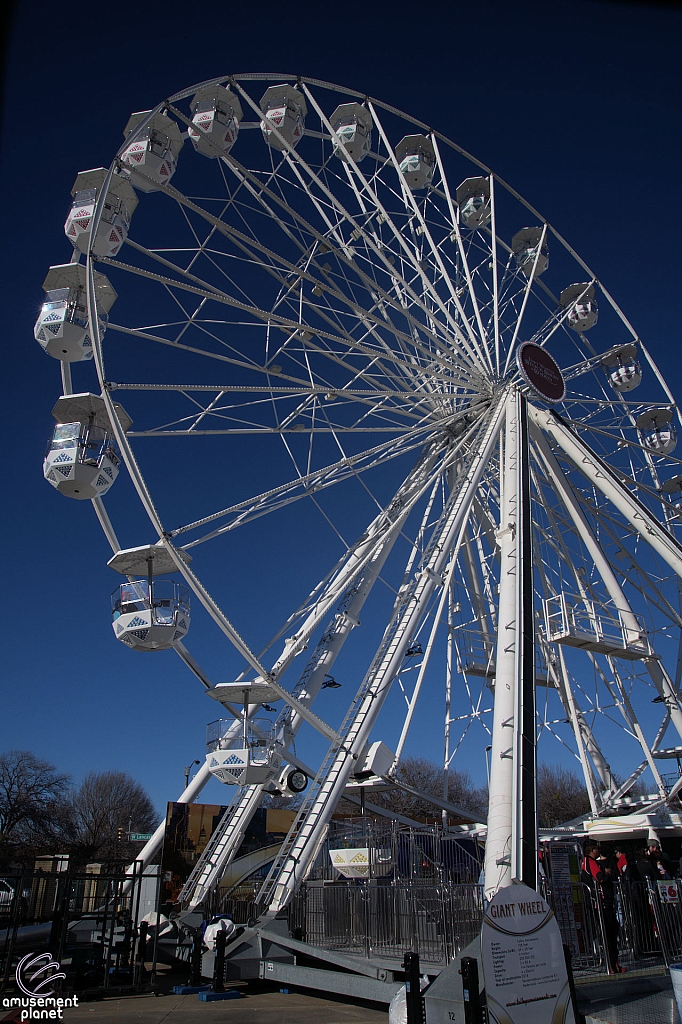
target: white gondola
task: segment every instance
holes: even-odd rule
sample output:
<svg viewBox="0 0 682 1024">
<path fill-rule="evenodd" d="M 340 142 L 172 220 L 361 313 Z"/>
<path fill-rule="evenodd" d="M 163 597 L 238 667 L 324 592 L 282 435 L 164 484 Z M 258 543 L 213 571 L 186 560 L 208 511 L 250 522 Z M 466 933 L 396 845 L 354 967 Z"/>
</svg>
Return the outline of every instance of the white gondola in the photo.
<svg viewBox="0 0 682 1024">
<path fill-rule="evenodd" d="M 330 828 L 328 843 L 328 853 L 331 865 L 343 878 L 358 878 L 367 879 L 387 876 L 394 870 L 395 858 L 389 830 L 379 822 L 367 817 L 361 819 L 334 823 L 334 827 Z"/>
<path fill-rule="evenodd" d="M 490 196 L 490 184 L 487 178 L 481 177 L 467 178 L 456 189 L 456 199 L 459 209 L 460 223 L 470 230 L 474 230 L 485 227 L 489 222 L 491 217 Z"/>
<path fill-rule="evenodd" d="M 249 706 L 280 700 L 279 694 L 263 679 L 248 682 L 220 683 L 208 691 L 208 695 L 221 703 L 237 704 L 242 706 L 242 719 L 239 727 L 235 727 L 235 720 L 220 719 L 207 725 L 207 747 L 206 762 L 210 772 L 220 781 L 229 785 L 267 784 L 276 779 L 281 769 L 283 747 L 277 740 L 275 729 L 269 720 L 249 717 Z"/>
<path fill-rule="evenodd" d="M 344 160 L 350 158 L 356 163 L 360 163 L 371 150 L 372 133 L 372 119 L 369 110 L 357 102 L 338 105 L 329 120 L 332 128 L 338 138 L 333 138 L 332 141 L 335 155 Z"/>
<path fill-rule="evenodd" d="M 602 359 L 602 365 L 607 375 L 610 384 L 617 392 L 628 392 L 634 390 L 642 381 L 642 368 L 637 356 L 637 349 L 635 344 L 626 344 L 610 350 Z"/>
<path fill-rule="evenodd" d="M 565 314 L 565 318 L 567 325 L 577 332 L 583 332 L 589 330 L 598 322 L 598 307 L 596 299 L 594 286 L 588 282 L 572 284 L 560 293 L 559 302 L 561 309 Z"/>
<path fill-rule="evenodd" d="M 530 277 L 535 266 L 534 277 L 538 277 L 545 272 L 549 264 L 549 248 L 546 239 L 542 241 L 543 229 L 537 226 L 522 228 L 513 236 L 511 246 L 518 268 L 526 277 Z"/>
<path fill-rule="evenodd" d="M 140 651 L 153 651 L 169 649 L 187 634 L 190 623 L 189 589 L 184 585 L 168 579 L 159 580 L 158 576 L 177 571 L 177 567 L 165 545 L 155 544 L 119 551 L 108 563 L 109 567 L 128 577 L 146 573 L 146 579 L 133 580 L 121 585 L 112 593 L 112 626 L 116 638 L 132 649 Z M 180 551 L 184 561 L 189 561 L 189 556 Z"/>
<path fill-rule="evenodd" d="M 115 256 L 127 237 L 132 215 L 138 203 L 138 198 L 130 182 L 118 174 L 112 175 L 104 203 L 104 207 L 95 240 L 91 242 L 90 225 L 99 193 L 108 172 L 105 168 L 95 168 L 78 174 L 71 192 L 73 203 L 64 226 L 65 234 L 76 250 L 84 254 L 90 251 L 99 256 Z"/>
<path fill-rule="evenodd" d="M 160 185 L 168 184 L 177 168 L 177 163 L 184 141 L 178 126 L 171 118 L 162 113 L 155 114 L 145 129 L 139 134 L 134 130 L 149 116 L 150 110 L 131 114 L 124 131 L 124 138 L 134 134 L 134 140 L 124 149 L 120 161 L 130 169 L 131 183 L 138 189 L 146 193 L 156 191 Z"/>
<path fill-rule="evenodd" d="M 661 485 L 660 490 L 666 497 L 669 502 L 673 505 L 676 510 L 676 515 L 679 516 L 682 511 L 682 475 L 677 475 L 666 481 Z"/>
<path fill-rule="evenodd" d="M 75 362 L 92 359 L 92 343 L 89 334 L 86 295 L 86 268 L 77 262 L 50 267 L 43 284 L 45 299 L 34 327 L 34 337 L 49 355 L 64 362 Z M 106 276 L 95 272 L 95 288 L 100 334 L 105 331 L 108 312 L 118 296 Z"/>
<path fill-rule="evenodd" d="M 259 103 L 264 116 L 260 124 L 266 142 L 272 147 L 282 151 L 286 149 L 282 139 L 292 147 L 297 145 L 303 135 L 307 106 L 304 95 L 292 86 L 283 84 L 269 87 Z M 275 128 L 281 139 L 273 132 Z"/>
<path fill-rule="evenodd" d="M 658 455 L 668 455 L 675 449 L 677 442 L 677 434 L 672 422 L 673 418 L 673 411 L 669 408 L 652 408 L 640 414 L 636 420 L 636 424 L 642 444 Z"/>
<path fill-rule="evenodd" d="M 104 496 L 118 476 L 120 460 L 113 437 L 104 401 L 100 396 L 88 393 L 60 397 L 52 412 L 57 423 L 43 463 L 44 478 L 63 495 L 79 500 L 84 500 Z M 116 405 L 117 414 L 124 430 L 128 430 L 132 422 L 121 406 Z"/>
<path fill-rule="evenodd" d="M 237 96 L 224 87 L 213 85 L 199 91 L 193 98 L 191 103 L 192 121 L 204 134 L 189 127 L 188 135 L 197 152 L 210 158 L 216 158 L 229 153 L 237 139 L 240 122 L 243 116 L 242 108 Z"/>
<path fill-rule="evenodd" d="M 395 149 L 395 155 L 401 171 L 410 190 L 414 191 L 429 186 L 433 178 L 435 163 L 435 152 L 432 142 L 424 135 L 404 136 Z"/>
</svg>

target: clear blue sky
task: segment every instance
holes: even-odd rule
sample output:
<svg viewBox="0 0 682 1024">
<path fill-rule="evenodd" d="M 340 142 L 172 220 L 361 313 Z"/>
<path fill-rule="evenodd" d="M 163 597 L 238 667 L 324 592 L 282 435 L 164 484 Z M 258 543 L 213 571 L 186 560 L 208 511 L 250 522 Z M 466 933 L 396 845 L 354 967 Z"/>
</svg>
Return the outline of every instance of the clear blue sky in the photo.
<svg viewBox="0 0 682 1024">
<path fill-rule="evenodd" d="M 136 4 L 124 0 L 113 8 L 73 10 L 50 4 L 19 2 L 6 69 L 2 162 L 6 258 L 4 262 L 4 453 L 5 591 L 0 749 L 29 748 L 79 779 L 87 769 L 127 769 L 146 786 L 160 810 L 179 792 L 184 764 L 203 755 L 204 725 L 213 715 L 200 686 L 171 652 L 136 656 L 114 640 L 109 617 L 109 594 L 117 580 L 105 564 L 110 554 L 90 506 L 60 497 L 42 480 L 41 459 L 52 424 L 50 411 L 59 393 L 59 365 L 44 354 L 31 336 L 46 268 L 71 256 L 62 229 L 76 172 L 111 162 L 128 116 L 197 81 L 240 71 L 288 72 L 317 77 L 365 91 L 431 124 L 489 165 L 546 216 L 597 272 L 649 346 L 676 394 L 681 386 L 679 310 L 682 221 L 679 183 L 682 14 L 667 7 L 590 2 L 405 4 L 352 2 L 335 8 L 318 3 L 227 5 L 208 0 L 197 8 L 179 2 Z M 236 593 L 235 620 L 246 637 L 268 634 L 312 576 L 305 536 L 292 542 L 282 576 L 259 588 L 263 564 L 245 558 L 229 565 Z M 216 679 L 228 679 L 232 668 L 214 629 L 197 614 L 187 644 Z M 353 688 L 325 694 L 333 718 Z M 215 783 L 205 798 L 223 800 L 226 792 Z M 146 526 L 131 544 L 154 539 Z M 168 466 L 169 486 L 182 485 Z"/>
</svg>

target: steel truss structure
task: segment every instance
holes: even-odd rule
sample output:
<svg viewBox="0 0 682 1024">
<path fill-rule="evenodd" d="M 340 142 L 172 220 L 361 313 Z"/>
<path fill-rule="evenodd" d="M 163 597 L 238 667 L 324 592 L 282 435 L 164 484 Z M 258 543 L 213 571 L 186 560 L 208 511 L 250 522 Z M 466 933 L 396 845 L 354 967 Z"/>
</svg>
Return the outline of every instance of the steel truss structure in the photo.
<svg viewBox="0 0 682 1024">
<path fill-rule="evenodd" d="M 442 721 L 443 807 L 448 808 L 448 770 L 490 760 L 486 888 L 490 892 L 518 877 L 535 882 L 535 757 L 577 759 L 595 816 L 608 813 L 639 786 L 650 805 L 675 795 L 662 769 L 682 753 L 679 509 L 675 503 L 674 399 L 645 345 L 598 278 L 541 215 L 483 164 L 422 122 L 357 92 L 297 76 L 238 75 L 185 89 L 142 116 L 110 165 L 96 198 L 90 232 L 98 233 L 112 185 L 122 177 L 144 192 L 120 253 L 85 255 L 89 324 L 98 384 L 130 482 L 159 542 L 241 663 L 232 679 L 268 681 L 283 708 L 272 719 L 284 761 L 309 772 L 311 784 L 259 897 L 274 913 L 288 903 L 311 867 L 332 815 L 371 739 L 384 738 L 396 755 L 386 779 L 394 778 L 414 733 L 434 737 L 434 716 Z M 242 636 L 232 571 L 237 555 L 275 537 L 320 567 L 317 582 L 268 638 Z M 186 906 L 201 905 L 235 855 L 265 787 L 234 787 L 231 807 L 182 894 Z M 204 149 L 181 153 L 172 185 L 124 157 L 160 116 L 180 139 L 190 128 Z M 192 97 L 223 85 L 242 110 L 237 140 L 221 147 L 192 120 Z M 516 353 L 523 340 L 547 349 L 562 369 L 567 394 L 554 408 L 539 399 L 517 368 Z M 294 137 L 259 105 L 263 89 L 288 84 L 301 133 Z M 333 670 L 360 681 L 339 721 L 327 721 L 320 695 Z M 339 104 L 356 105 L 354 131 L 370 132 L 363 152 L 353 148 L 331 111 Z M 283 556 L 269 574 L 278 591 L 294 596 L 302 585 Z M 105 331 L 95 274 L 104 272 L 119 294 Z M 313 729 L 329 748 L 317 764 L 300 755 L 301 739 Z M 123 546 L 100 497 L 92 502 L 114 553 Z M 214 685 L 180 639 L 174 649 L 208 690 Z M 191 803 L 211 776 L 205 765 L 179 799 Z M 72 393 L 71 368 L 91 387 L 77 363 L 62 363 L 64 394 Z M 148 862 L 162 842 L 162 825 L 140 856 Z M 130 535 L 134 517 L 120 525 L 131 545 L 149 538 Z M 262 618 L 268 617 L 268 587 L 263 587 Z M 132 428 L 121 418 L 119 401 L 132 416 Z M 237 731 L 241 712 L 227 703 Z M 255 566 L 248 582 L 260 589 Z"/>
</svg>

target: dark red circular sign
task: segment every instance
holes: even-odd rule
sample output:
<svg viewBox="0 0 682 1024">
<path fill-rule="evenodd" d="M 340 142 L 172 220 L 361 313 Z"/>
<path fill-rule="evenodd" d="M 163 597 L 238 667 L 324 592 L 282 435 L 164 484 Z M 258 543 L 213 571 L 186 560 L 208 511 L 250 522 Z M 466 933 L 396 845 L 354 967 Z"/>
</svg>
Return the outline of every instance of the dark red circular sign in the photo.
<svg viewBox="0 0 682 1024">
<path fill-rule="evenodd" d="M 551 404 L 559 402 L 565 397 L 565 386 L 561 370 L 551 355 L 543 348 L 532 342 L 525 342 L 520 345 L 516 354 L 516 359 L 518 368 L 525 380 L 542 399 Z"/>
</svg>

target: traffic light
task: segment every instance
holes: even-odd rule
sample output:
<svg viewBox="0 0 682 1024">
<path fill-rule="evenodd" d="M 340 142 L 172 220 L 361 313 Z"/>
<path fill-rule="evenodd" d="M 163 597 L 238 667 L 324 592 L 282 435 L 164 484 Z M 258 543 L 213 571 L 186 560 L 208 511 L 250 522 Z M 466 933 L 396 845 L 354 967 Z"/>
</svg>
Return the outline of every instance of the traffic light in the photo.
<svg viewBox="0 0 682 1024">
<path fill-rule="evenodd" d="M 125 838 L 125 831 L 124 827 L 118 827 L 117 832 L 117 838 L 118 842 L 123 842 Z"/>
</svg>

